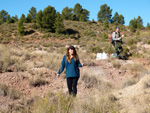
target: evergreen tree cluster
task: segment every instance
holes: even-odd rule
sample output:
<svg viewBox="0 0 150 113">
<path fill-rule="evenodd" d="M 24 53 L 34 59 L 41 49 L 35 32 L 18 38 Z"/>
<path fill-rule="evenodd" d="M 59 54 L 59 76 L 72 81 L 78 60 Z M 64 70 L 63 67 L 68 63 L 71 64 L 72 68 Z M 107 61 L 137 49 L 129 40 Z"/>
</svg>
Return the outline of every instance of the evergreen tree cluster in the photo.
<svg viewBox="0 0 150 113">
<path fill-rule="evenodd" d="M 83 9 L 81 5 L 79 3 L 75 4 L 74 8 L 65 7 L 62 11 L 61 14 L 55 10 L 55 8 L 51 6 L 46 7 L 43 11 L 41 10 L 37 12 L 36 8 L 34 7 L 33 7 L 29 10 L 29 14 L 27 14 L 27 18 L 23 13 L 19 20 L 19 23 L 18 20 L 18 19 L 17 15 L 11 17 L 5 10 L 2 10 L 0 13 L 0 24 L 7 22 L 8 24 L 18 22 L 18 25 L 18 27 L 21 26 L 22 25 L 23 26 L 23 24 L 20 24 L 21 23 L 34 23 L 40 27 L 38 28 L 43 28 L 50 32 L 55 32 L 60 33 L 64 31 L 64 27 L 63 20 L 81 21 L 84 22 L 89 21 L 89 13 L 90 13 L 87 9 Z M 125 23 L 124 17 L 122 14 L 118 14 L 118 12 L 115 13 L 113 17 L 112 16 L 112 9 L 106 4 L 104 4 L 100 6 L 100 10 L 98 11 L 97 18 L 98 21 L 104 23 L 104 29 L 110 28 L 109 27 L 109 23 L 113 23 L 117 25 L 122 24 L 120 25 L 124 25 Z M 139 29 L 143 28 L 143 21 L 141 17 L 139 15 L 137 19 L 136 18 L 132 19 L 129 23 L 129 28 L 134 32 L 137 30 L 135 29 Z M 150 29 L 150 24 L 148 22 L 147 26 L 147 29 Z M 22 28 L 20 27 L 22 30 Z M 20 31 L 19 29 L 18 31 Z M 22 32 L 21 34 L 23 34 Z"/>
<path fill-rule="evenodd" d="M 100 10 L 97 15 L 98 22 L 99 21 L 105 23 L 107 23 L 108 20 L 109 23 L 122 24 L 122 25 L 125 24 L 124 17 L 124 16 L 120 14 L 120 16 L 117 11 L 113 17 L 112 16 L 112 10 L 109 5 L 108 7 L 107 4 L 105 4 L 100 6 Z"/>
<path fill-rule="evenodd" d="M 141 17 L 139 15 L 138 18 L 133 18 L 135 19 L 130 20 L 129 25 L 130 30 L 133 32 L 135 32 L 137 28 L 138 29 L 142 29 L 143 27 L 143 21 Z"/>
<path fill-rule="evenodd" d="M 116 24 L 123 24 L 121 25 L 125 24 L 125 23 L 123 15 L 120 14 L 120 16 L 117 11 L 114 15 L 113 19 L 112 17 L 112 22 Z"/>
<path fill-rule="evenodd" d="M 0 24 L 2 24 L 6 22 L 9 23 L 13 23 L 18 21 L 18 18 L 16 14 L 16 16 L 12 16 L 12 17 L 8 14 L 9 13 L 4 10 L 1 10 L 0 13 Z"/>
<path fill-rule="evenodd" d="M 81 21 L 85 22 L 89 20 L 89 11 L 85 9 L 83 9 L 81 5 L 78 3 L 73 7 L 75 8 L 71 8 L 65 7 L 62 11 L 62 18 L 66 20 Z"/>
<path fill-rule="evenodd" d="M 150 23 L 147 23 L 147 29 L 150 30 Z"/>
</svg>

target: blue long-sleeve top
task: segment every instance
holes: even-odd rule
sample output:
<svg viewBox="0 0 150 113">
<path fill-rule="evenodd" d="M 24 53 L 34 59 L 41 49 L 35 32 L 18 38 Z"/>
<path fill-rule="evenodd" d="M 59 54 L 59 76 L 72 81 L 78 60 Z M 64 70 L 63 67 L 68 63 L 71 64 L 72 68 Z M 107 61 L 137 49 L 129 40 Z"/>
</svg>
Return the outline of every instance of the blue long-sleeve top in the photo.
<svg viewBox="0 0 150 113">
<path fill-rule="evenodd" d="M 61 66 L 57 74 L 61 74 L 64 70 L 65 67 L 66 69 L 66 76 L 67 78 L 72 77 L 80 77 L 80 71 L 79 67 L 82 67 L 81 63 L 79 62 L 81 61 L 75 61 L 74 58 L 71 58 L 71 63 L 68 62 L 66 56 L 66 54 L 63 58 L 62 63 L 61 61 Z"/>
</svg>

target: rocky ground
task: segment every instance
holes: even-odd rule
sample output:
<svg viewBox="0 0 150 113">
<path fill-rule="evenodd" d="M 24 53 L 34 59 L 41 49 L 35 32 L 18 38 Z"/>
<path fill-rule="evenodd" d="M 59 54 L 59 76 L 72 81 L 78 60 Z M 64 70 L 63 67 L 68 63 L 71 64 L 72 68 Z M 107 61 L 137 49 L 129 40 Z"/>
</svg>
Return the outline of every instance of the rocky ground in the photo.
<svg viewBox="0 0 150 113">
<path fill-rule="evenodd" d="M 123 82 L 128 78 L 130 78 L 134 76 L 129 69 L 123 69 L 120 67 L 131 65 L 135 62 L 137 62 L 142 63 L 146 65 L 147 61 L 141 60 L 143 59 L 139 60 L 139 59 L 135 61 L 131 60 L 107 59 L 109 60 L 97 60 L 93 61 L 95 65 L 87 66 L 85 65 L 84 67 L 80 68 L 81 72 L 81 76 L 78 83 L 78 96 L 77 94 L 78 99 L 82 99 L 86 97 L 86 95 L 87 95 L 93 92 L 98 91 L 96 86 L 95 85 L 94 81 L 85 81 L 84 77 L 89 76 L 93 76 L 100 80 L 110 84 L 113 89 L 115 89 L 115 93 L 114 94 L 119 101 L 123 105 L 125 109 L 130 108 L 130 103 L 128 103 L 127 99 L 134 99 L 133 95 L 134 96 L 139 96 L 143 95 L 144 92 L 140 93 L 141 94 L 137 94 L 135 93 L 140 91 L 138 90 L 142 90 L 140 84 L 142 84 L 141 81 L 137 84 L 137 88 L 136 85 L 122 89 L 123 87 Z M 29 72 L 9 72 L 1 73 L 0 76 L 0 80 L 2 84 L 4 84 L 10 88 L 8 89 L 14 89 L 20 93 L 21 95 L 18 99 L 10 98 L 12 97 L 4 94 L 6 93 L 2 90 L 0 90 L 0 106 L 1 112 L 11 112 L 11 110 L 15 108 L 16 109 L 21 106 L 26 105 L 33 102 L 31 101 L 37 97 L 44 97 L 48 92 L 52 93 L 56 93 L 60 91 L 63 91 L 63 93 L 68 94 L 67 89 L 66 80 L 64 76 L 64 74 L 62 74 L 60 78 L 56 78 L 56 71 L 45 68 L 41 67 L 43 68 L 35 68 L 35 70 L 42 71 L 42 78 L 44 77 L 46 82 L 42 84 L 36 84 L 35 86 L 31 85 L 31 80 L 35 79 L 33 74 L 32 76 Z M 129 109 L 128 112 L 131 110 L 132 111 L 137 111 L 133 108 L 140 106 L 138 100 L 133 100 L 135 101 L 135 105 L 131 104 L 133 109 Z M 114 60 L 118 62 L 119 65 L 116 67 L 114 67 L 112 62 L 114 61 Z M 145 95 L 147 95 L 147 99 L 149 97 L 148 95 L 150 94 L 148 89 L 148 93 L 146 90 Z M 124 112 L 126 111 L 122 110 L 120 111 Z M 132 98 L 130 95 L 132 94 Z M 87 83 L 90 82 L 92 83 Z"/>
</svg>

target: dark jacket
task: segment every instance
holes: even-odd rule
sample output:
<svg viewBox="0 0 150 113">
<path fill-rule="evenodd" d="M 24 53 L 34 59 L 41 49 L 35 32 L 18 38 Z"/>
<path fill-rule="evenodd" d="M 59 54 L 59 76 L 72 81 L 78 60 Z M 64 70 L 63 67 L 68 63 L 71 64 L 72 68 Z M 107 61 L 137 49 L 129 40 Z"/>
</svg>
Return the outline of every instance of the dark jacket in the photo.
<svg viewBox="0 0 150 113">
<path fill-rule="evenodd" d="M 71 59 L 71 63 L 68 62 L 66 56 L 66 54 L 63 58 L 62 63 L 61 61 L 61 66 L 58 72 L 58 74 L 61 74 L 63 71 L 65 67 L 66 69 L 66 76 L 67 78 L 72 77 L 80 77 L 80 71 L 78 67 L 82 67 L 81 63 L 79 62 L 81 61 L 77 61 L 75 62 L 74 58 Z"/>
</svg>

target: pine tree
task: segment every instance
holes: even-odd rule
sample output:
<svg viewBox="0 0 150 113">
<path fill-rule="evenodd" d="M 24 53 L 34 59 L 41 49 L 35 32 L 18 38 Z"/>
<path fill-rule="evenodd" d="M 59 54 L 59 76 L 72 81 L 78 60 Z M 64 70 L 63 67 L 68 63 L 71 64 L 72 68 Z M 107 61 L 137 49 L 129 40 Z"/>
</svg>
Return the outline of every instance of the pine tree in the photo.
<svg viewBox="0 0 150 113">
<path fill-rule="evenodd" d="M 54 25 L 56 34 L 57 33 L 62 33 L 64 31 L 64 27 L 63 20 L 61 17 L 60 13 L 58 12 L 57 11 L 55 23 Z"/>
<path fill-rule="evenodd" d="M 137 19 L 136 18 L 137 24 L 137 28 L 140 29 L 143 27 L 143 21 L 141 17 L 139 15 Z"/>
<path fill-rule="evenodd" d="M 31 23 L 32 19 L 31 15 L 29 14 L 28 13 L 26 20 L 27 23 Z"/>
<path fill-rule="evenodd" d="M 119 15 L 117 11 L 114 15 L 114 16 L 112 20 L 113 23 L 118 24 L 119 22 Z"/>
<path fill-rule="evenodd" d="M 89 17 L 88 18 L 89 14 L 89 11 L 85 9 L 83 9 L 80 16 L 79 20 L 84 22 L 88 21 Z"/>
<path fill-rule="evenodd" d="M 26 22 L 26 18 L 24 14 L 21 14 L 23 15 L 19 18 L 24 22 Z"/>
<path fill-rule="evenodd" d="M 112 11 L 112 8 L 111 10 L 109 6 L 106 5 L 108 4 L 103 4 L 105 5 L 101 5 L 100 10 L 97 15 L 98 21 L 103 22 L 104 22 L 106 18 L 108 21 L 109 22 L 111 22 L 111 18 L 112 14 L 111 15 Z"/>
<path fill-rule="evenodd" d="M 130 30 L 133 32 L 135 32 L 137 27 L 137 25 L 136 18 L 135 18 L 131 20 L 130 19 L 129 26 Z"/>
<path fill-rule="evenodd" d="M 147 29 L 150 30 L 150 23 L 148 21 L 147 25 Z"/>
<path fill-rule="evenodd" d="M 72 20 L 73 9 L 71 8 L 66 7 L 62 10 L 62 14 L 61 15 L 63 19 L 68 20 Z"/>
<path fill-rule="evenodd" d="M 8 25 L 10 23 L 10 19 L 11 19 L 10 15 L 7 15 L 7 20 L 6 21 Z"/>
<path fill-rule="evenodd" d="M 56 11 L 54 7 L 49 6 L 43 10 L 42 24 L 42 26 L 48 30 L 48 31 L 52 32 L 56 31 L 54 30 L 54 26 L 56 15 Z"/>
<path fill-rule="evenodd" d="M 78 2 L 74 7 L 73 12 L 75 16 L 75 20 L 78 21 L 79 21 L 80 16 L 82 12 L 82 7 Z"/>
<path fill-rule="evenodd" d="M 104 29 L 108 29 L 109 27 L 109 23 L 107 19 L 105 19 L 104 24 Z"/>
<path fill-rule="evenodd" d="M 0 13 L 0 19 L 2 22 L 2 23 L 6 22 L 8 14 L 9 13 L 4 10 L 3 9 Z"/>
<path fill-rule="evenodd" d="M 42 24 L 42 21 L 43 13 L 41 9 L 36 15 L 36 21 L 40 26 L 40 27 L 44 26 Z"/>
<path fill-rule="evenodd" d="M 14 17 L 10 17 L 10 15 L 8 15 L 7 18 L 6 23 L 7 21 L 7 24 L 12 23 L 16 22 L 14 21 Z"/>
<path fill-rule="evenodd" d="M 29 14 L 31 18 L 31 21 L 35 23 L 36 21 L 36 14 L 37 12 L 35 7 L 33 7 L 29 10 Z"/>
<path fill-rule="evenodd" d="M 22 36 L 23 35 L 25 34 L 24 29 L 25 29 L 23 25 L 23 21 L 24 22 L 21 18 L 18 23 L 18 29 L 17 27 L 18 33 L 18 34 Z"/>
<path fill-rule="evenodd" d="M 137 19 L 136 18 L 132 19 L 129 23 L 129 27 L 131 31 L 135 32 L 137 28 L 138 29 L 144 28 L 143 27 L 143 21 L 141 17 L 139 15 Z"/>
<path fill-rule="evenodd" d="M 3 24 L 2 20 L 0 18 L 0 25 Z"/>
<path fill-rule="evenodd" d="M 81 14 L 79 20 L 80 21 L 85 22 L 86 20 L 86 16 L 83 14 Z"/>
<path fill-rule="evenodd" d="M 13 15 L 10 19 L 10 23 L 14 23 L 15 21 L 15 17 Z"/>
<path fill-rule="evenodd" d="M 17 22 L 18 21 L 18 17 L 19 16 L 15 15 L 14 20 L 14 22 Z"/>
<path fill-rule="evenodd" d="M 119 24 L 123 24 L 121 25 L 125 24 L 125 23 L 123 15 L 120 14 L 120 16 L 117 11 L 114 15 L 114 17 L 112 19 L 112 23 L 114 23 L 118 25 Z"/>
<path fill-rule="evenodd" d="M 119 18 L 118 23 L 123 24 L 121 25 L 125 24 L 124 16 L 120 14 Z"/>
</svg>

